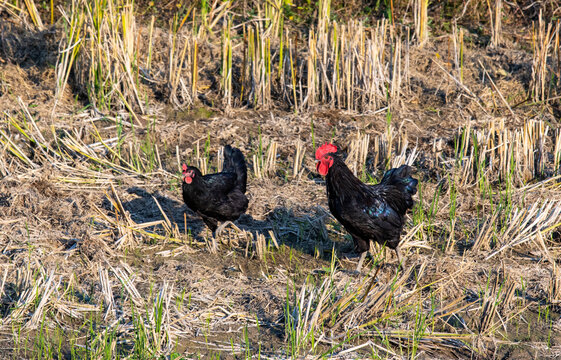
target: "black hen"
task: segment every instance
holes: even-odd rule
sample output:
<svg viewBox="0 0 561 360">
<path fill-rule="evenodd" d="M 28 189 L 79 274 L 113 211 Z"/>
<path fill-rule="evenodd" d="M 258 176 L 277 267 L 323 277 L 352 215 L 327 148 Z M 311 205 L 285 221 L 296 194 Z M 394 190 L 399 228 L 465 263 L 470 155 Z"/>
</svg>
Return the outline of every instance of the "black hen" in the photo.
<svg viewBox="0 0 561 360">
<path fill-rule="evenodd" d="M 375 185 L 366 185 L 356 178 L 337 153 L 337 149 L 334 145 L 326 143 L 316 151 L 317 169 L 320 174 L 326 177 L 326 183 L 328 202 L 331 213 L 347 230 L 351 234 L 358 252 L 362 254 L 359 269 L 369 246 L 369 241 L 373 240 L 396 251 L 399 263 L 400 261 L 399 244 L 405 213 L 415 205 L 412 197 L 417 191 L 418 181 L 410 176 L 412 168 L 406 165 L 388 170 L 379 184 Z"/>
<path fill-rule="evenodd" d="M 183 165 L 183 181 L 182 188 L 183 198 L 187 206 L 197 213 L 214 234 L 218 226 L 218 221 L 233 221 L 239 218 L 241 214 L 246 212 L 248 205 L 248 200 L 245 194 L 246 190 L 247 176 L 247 168 L 244 156 L 239 149 L 226 145 L 224 148 L 224 160 L 223 171 L 219 173 L 203 175 L 197 167 Z"/>
</svg>

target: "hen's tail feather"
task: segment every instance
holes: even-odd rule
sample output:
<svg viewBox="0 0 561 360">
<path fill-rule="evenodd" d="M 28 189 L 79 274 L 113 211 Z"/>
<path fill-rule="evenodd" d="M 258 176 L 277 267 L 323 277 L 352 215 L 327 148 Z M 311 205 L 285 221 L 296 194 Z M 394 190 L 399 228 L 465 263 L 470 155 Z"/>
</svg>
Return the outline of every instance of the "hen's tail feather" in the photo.
<svg viewBox="0 0 561 360">
<path fill-rule="evenodd" d="M 237 183 L 244 194 L 246 192 L 247 174 L 247 167 L 244 156 L 240 150 L 236 148 L 231 147 L 229 144 L 224 147 L 224 160 L 223 171 L 228 172 L 234 172 L 237 176 Z"/>
<path fill-rule="evenodd" d="M 403 194 L 407 209 L 412 207 L 414 203 L 412 196 L 417 193 L 418 180 L 411 177 L 412 169 L 409 165 L 403 165 L 398 168 L 393 168 L 387 171 L 379 184 L 390 185 L 397 187 Z"/>
</svg>

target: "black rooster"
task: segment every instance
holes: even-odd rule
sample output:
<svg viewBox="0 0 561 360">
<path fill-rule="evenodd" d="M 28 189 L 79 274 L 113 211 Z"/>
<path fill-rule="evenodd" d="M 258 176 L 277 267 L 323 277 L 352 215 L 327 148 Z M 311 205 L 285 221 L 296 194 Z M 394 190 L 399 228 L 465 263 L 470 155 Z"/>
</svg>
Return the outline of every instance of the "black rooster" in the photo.
<svg viewBox="0 0 561 360">
<path fill-rule="evenodd" d="M 400 264 L 400 254 L 398 246 L 406 212 L 413 207 L 414 203 L 412 197 L 417 191 L 418 181 L 410 176 L 412 168 L 406 165 L 388 170 L 378 185 L 366 185 L 356 178 L 337 153 L 336 145 L 326 143 L 316 150 L 317 171 L 326 178 L 326 183 L 328 202 L 331 213 L 346 229 L 351 235 L 357 250 L 361 255 L 357 271 L 361 268 L 364 257 L 369 249 L 369 241 L 373 240 L 381 244 L 385 244 L 390 248 L 395 250 Z"/>
<path fill-rule="evenodd" d="M 182 193 L 185 204 L 199 215 L 214 234 L 218 226 L 218 221 L 233 221 L 239 218 L 241 214 L 245 213 L 248 207 L 248 200 L 246 196 L 247 168 L 244 156 L 239 149 L 226 145 L 224 149 L 224 159 L 223 172 L 203 175 L 198 168 L 183 164 L 183 176 Z"/>
</svg>

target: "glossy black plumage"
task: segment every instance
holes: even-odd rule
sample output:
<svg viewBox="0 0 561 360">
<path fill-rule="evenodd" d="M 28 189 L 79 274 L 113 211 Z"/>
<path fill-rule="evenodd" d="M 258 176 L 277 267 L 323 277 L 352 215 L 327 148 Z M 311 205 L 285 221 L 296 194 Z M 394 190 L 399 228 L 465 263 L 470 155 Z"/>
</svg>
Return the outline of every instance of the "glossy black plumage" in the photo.
<svg viewBox="0 0 561 360">
<path fill-rule="evenodd" d="M 217 229 L 219 221 L 233 221 L 239 218 L 240 215 L 246 212 L 248 205 L 248 200 L 245 194 L 246 190 L 247 176 L 247 168 L 244 157 L 239 149 L 226 145 L 224 148 L 224 160 L 223 171 L 219 173 L 209 174 L 203 176 L 199 169 L 195 167 L 189 166 L 184 167 L 183 175 L 184 179 L 182 186 L 182 190 L 183 198 L 187 206 L 198 214 L 213 232 Z M 190 184 L 185 181 L 186 174 L 194 173 Z"/>
<path fill-rule="evenodd" d="M 417 185 L 418 181 L 410 176 L 412 168 L 406 165 L 387 171 L 379 184 L 375 185 L 366 185 L 353 175 L 341 158 L 336 153 L 329 153 L 334 162 L 329 168 L 326 178 L 327 195 L 330 211 L 352 236 L 358 252 L 363 253 L 369 249 L 369 241 L 373 240 L 397 251 L 404 222 L 404 216 L 408 209 L 412 208 L 414 204 L 412 197 L 417 191 Z"/>
</svg>

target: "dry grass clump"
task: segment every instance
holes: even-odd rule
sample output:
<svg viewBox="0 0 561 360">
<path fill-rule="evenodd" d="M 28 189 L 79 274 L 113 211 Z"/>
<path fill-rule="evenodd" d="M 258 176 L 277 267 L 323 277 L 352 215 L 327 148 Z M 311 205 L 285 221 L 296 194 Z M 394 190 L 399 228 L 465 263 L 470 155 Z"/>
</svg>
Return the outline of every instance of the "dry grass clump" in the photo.
<svg viewBox="0 0 561 360">
<path fill-rule="evenodd" d="M 544 21 L 540 10 L 538 21 L 534 26 L 532 36 L 533 58 L 531 92 L 533 100 L 537 102 L 545 102 L 559 94 L 554 88 L 559 84 L 559 73 L 560 69 L 559 64 L 559 32 L 561 31 L 559 21 L 557 23 Z M 557 56 L 557 72 L 554 71 L 554 57 Z"/>
<path fill-rule="evenodd" d="M 195 104 L 209 86 L 218 88 L 220 97 L 225 109 L 246 104 L 266 110 L 282 102 L 296 111 L 310 109 L 322 104 L 332 107 L 366 111 L 376 109 L 382 104 L 399 101 L 408 79 L 408 53 L 403 51 L 409 41 L 386 21 L 380 21 L 371 29 L 356 21 L 341 24 L 330 19 L 329 1 L 321 1 L 317 27 L 310 28 L 308 43 L 304 45 L 293 30 L 283 25 L 281 5 L 268 4 L 257 8 L 258 15 L 268 20 L 261 22 L 240 22 L 231 12 L 229 3 L 214 2 L 212 6 L 199 13 L 193 8 L 183 15 L 174 17 L 171 23 L 167 43 L 163 34 L 154 29 L 154 17 L 144 31 L 137 29 L 132 2 L 95 2 L 73 1 L 69 12 L 62 10 L 65 29 L 57 69 L 57 98 L 59 98 L 70 80 L 101 110 L 120 104 L 131 113 L 141 115 L 147 111 L 142 95 L 149 87 L 155 92 L 163 92 L 171 103 L 183 109 Z M 218 75 L 211 84 L 205 84 L 199 74 L 208 71 L 217 71 Z M 218 53 L 220 61 L 202 62 L 198 59 L 209 52 Z M 168 49 L 165 56 L 155 54 L 154 44 L 161 44 Z"/>
</svg>

